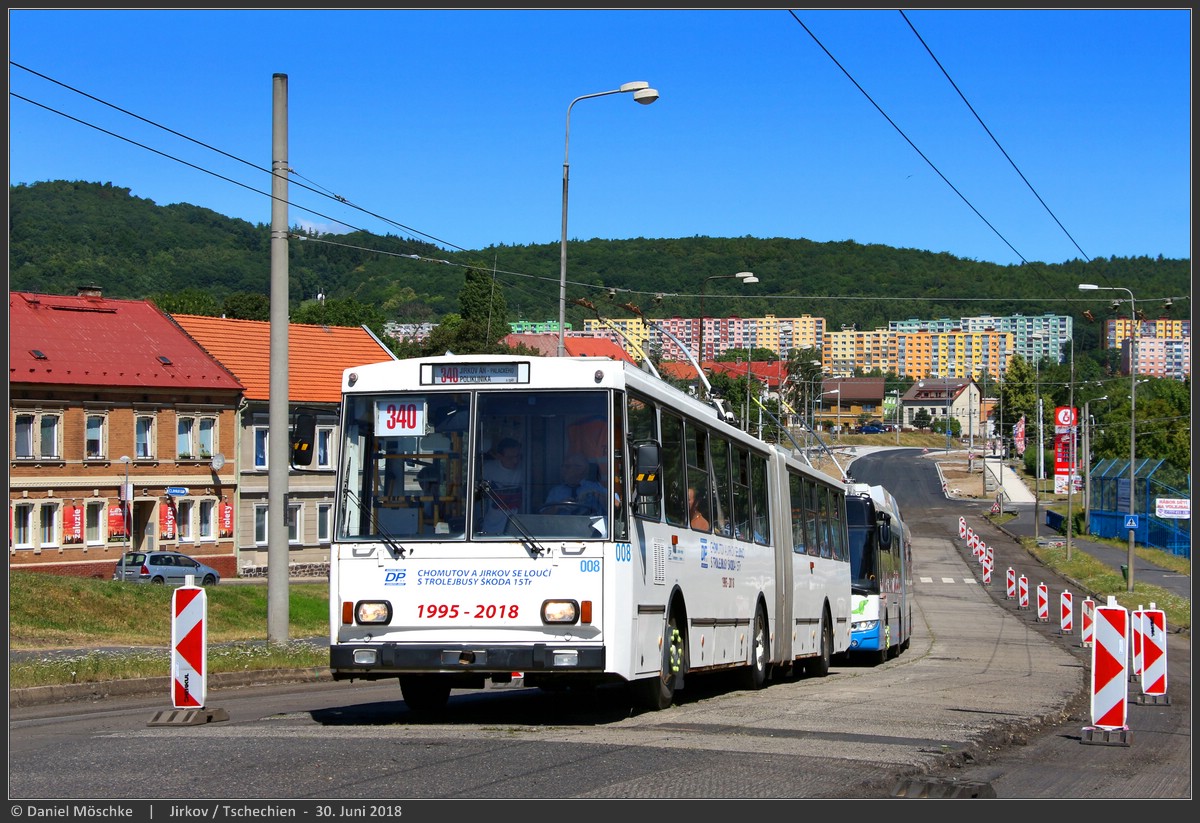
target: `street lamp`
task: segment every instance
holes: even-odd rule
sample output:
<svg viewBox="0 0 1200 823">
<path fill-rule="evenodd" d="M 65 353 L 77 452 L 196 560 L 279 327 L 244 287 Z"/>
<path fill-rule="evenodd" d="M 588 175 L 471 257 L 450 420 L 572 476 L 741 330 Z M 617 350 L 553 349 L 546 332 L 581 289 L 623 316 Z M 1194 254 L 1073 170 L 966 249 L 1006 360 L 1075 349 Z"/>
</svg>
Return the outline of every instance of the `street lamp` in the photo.
<svg viewBox="0 0 1200 823">
<path fill-rule="evenodd" d="M 1090 534 L 1090 509 L 1091 433 L 1092 423 L 1090 413 L 1090 402 L 1097 402 L 1108 399 L 1107 395 L 1090 399 L 1084 402 L 1084 414 L 1082 419 L 1083 427 L 1083 440 L 1082 457 L 1085 462 L 1084 487 L 1083 521 L 1084 525 L 1084 534 Z"/>
<path fill-rule="evenodd" d="M 822 392 L 822 397 L 826 395 L 838 395 L 836 415 L 835 436 L 836 439 L 840 439 L 840 388 L 838 389 Z"/>
<path fill-rule="evenodd" d="M 124 511 L 123 515 L 126 543 L 126 552 L 131 551 L 131 511 L 129 499 L 131 495 L 131 488 L 129 480 L 129 469 L 131 461 L 131 457 L 123 455 L 118 459 L 124 464 L 125 478 L 121 496 L 123 503 Z"/>
<path fill-rule="evenodd" d="M 623 84 L 617 89 L 580 96 L 571 101 L 567 109 L 564 148 L 560 261 L 559 321 L 558 357 L 565 356 L 566 263 L 567 259 L 567 226 L 568 204 L 569 161 L 569 136 L 571 107 L 580 100 L 620 93 L 632 93 L 636 102 L 647 105 L 658 99 L 658 92 L 650 87 L 646 81 L 636 81 Z"/>
<path fill-rule="evenodd" d="M 947 367 L 945 381 L 946 405 L 946 413 L 944 422 L 946 433 L 946 452 L 950 452 L 951 444 L 950 418 L 951 416 L 951 396 L 949 383 L 949 379 L 954 367 L 954 362 L 948 362 Z"/>
<path fill-rule="evenodd" d="M 1039 538 L 1040 502 L 1041 481 L 1044 475 L 1044 452 L 1042 414 L 1042 401 L 1040 397 L 1040 371 L 1041 349 L 1040 340 L 1046 336 L 1042 331 L 1032 332 L 1030 337 L 1038 342 L 1035 360 L 1035 388 L 1038 440 L 1038 452 L 1036 456 L 1035 471 L 1035 513 L 1034 532 L 1035 544 Z"/>
<path fill-rule="evenodd" d="M 752 272 L 744 271 L 729 275 L 713 275 L 705 278 L 702 284 L 700 294 L 700 326 L 697 362 L 702 368 L 704 359 L 704 330 L 705 326 L 704 301 L 707 284 L 710 280 L 721 279 L 737 279 L 743 284 L 753 284 L 760 281 Z"/>
<path fill-rule="evenodd" d="M 1079 284 L 1078 289 L 1082 291 L 1101 290 L 1117 290 L 1126 292 L 1129 296 L 1131 325 L 1129 331 L 1129 368 L 1131 381 L 1130 412 L 1130 451 L 1128 512 L 1127 525 L 1132 526 L 1136 521 L 1136 469 L 1135 465 L 1136 449 L 1135 413 L 1136 407 L 1135 396 L 1137 380 L 1136 356 L 1137 320 L 1134 297 L 1132 291 L 1123 287 L 1108 287 L 1091 284 Z M 1128 533 L 1127 566 L 1127 592 L 1134 592 L 1134 583 L 1135 540 L 1136 528 L 1129 528 Z"/>
</svg>

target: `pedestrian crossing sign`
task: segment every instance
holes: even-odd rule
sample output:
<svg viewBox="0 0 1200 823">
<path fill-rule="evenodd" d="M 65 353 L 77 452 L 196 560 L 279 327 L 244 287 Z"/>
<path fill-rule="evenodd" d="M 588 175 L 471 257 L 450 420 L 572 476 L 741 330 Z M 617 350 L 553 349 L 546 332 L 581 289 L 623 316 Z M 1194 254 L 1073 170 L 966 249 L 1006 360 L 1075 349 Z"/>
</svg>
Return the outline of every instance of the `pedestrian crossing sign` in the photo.
<svg viewBox="0 0 1200 823">
<path fill-rule="evenodd" d="M 1138 529 L 1138 515 L 1127 515 L 1125 518 L 1124 528 L 1128 530 L 1134 530 Z"/>
</svg>

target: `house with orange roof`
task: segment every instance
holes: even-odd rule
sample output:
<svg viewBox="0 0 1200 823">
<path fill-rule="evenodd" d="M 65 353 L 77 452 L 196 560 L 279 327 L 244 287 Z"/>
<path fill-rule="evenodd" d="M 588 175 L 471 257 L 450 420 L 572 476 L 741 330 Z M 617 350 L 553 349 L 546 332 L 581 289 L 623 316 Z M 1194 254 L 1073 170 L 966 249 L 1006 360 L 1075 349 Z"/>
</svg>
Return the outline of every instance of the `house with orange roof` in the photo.
<svg viewBox="0 0 1200 823">
<path fill-rule="evenodd" d="M 110 578 L 118 560 L 126 550 L 174 549 L 186 553 L 230 576 L 236 573 L 231 503 L 237 496 L 237 474 L 225 455 L 233 455 L 237 434 L 236 413 L 244 385 L 149 301 L 105 299 L 99 287 L 82 287 L 75 296 L 10 291 L 10 531 L 10 568 L 83 577 Z"/>
<path fill-rule="evenodd" d="M 596 337 L 568 335 L 564 339 L 564 348 L 568 356 L 601 356 L 636 364 L 636 360 L 620 346 L 605 337 Z M 544 356 L 556 356 L 558 351 L 558 333 L 510 333 L 500 340 L 505 346 L 514 347 L 521 345 Z"/>
<path fill-rule="evenodd" d="M 313 463 L 304 468 L 288 468 L 288 536 L 290 576 L 326 576 L 333 525 L 333 508 L 342 378 L 345 368 L 396 359 L 390 349 L 365 327 L 339 327 L 289 323 L 288 328 L 288 402 L 290 417 L 301 411 L 315 415 L 317 423 Z M 235 519 L 236 553 L 240 576 L 266 576 L 268 549 L 268 485 L 269 478 L 270 322 L 173 314 L 173 322 L 244 385 L 244 399 L 237 416 L 237 437 L 233 454 L 238 486 Z"/>
</svg>

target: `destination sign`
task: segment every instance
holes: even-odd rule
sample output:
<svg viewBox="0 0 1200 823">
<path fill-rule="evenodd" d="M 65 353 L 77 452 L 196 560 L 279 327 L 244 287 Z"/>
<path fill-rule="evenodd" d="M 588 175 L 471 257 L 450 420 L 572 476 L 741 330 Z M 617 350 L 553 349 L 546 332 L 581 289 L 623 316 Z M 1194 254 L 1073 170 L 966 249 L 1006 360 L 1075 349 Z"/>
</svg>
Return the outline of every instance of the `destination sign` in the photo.
<svg viewBox="0 0 1200 823">
<path fill-rule="evenodd" d="M 476 385 L 529 383 L 529 362 L 513 362 L 508 363 L 450 364 L 423 364 L 421 371 L 421 385 Z"/>
</svg>

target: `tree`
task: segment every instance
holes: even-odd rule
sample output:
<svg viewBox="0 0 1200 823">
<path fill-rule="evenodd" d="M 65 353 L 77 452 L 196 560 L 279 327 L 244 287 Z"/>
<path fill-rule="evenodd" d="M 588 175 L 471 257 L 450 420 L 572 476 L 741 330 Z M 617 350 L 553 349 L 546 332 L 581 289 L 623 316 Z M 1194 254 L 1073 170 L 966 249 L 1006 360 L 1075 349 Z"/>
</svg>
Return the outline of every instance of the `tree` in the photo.
<svg viewBox="0 0 1200 823">
<path fill-rule="evenodd" d="M 265 321 L 270 319 L 270 299 L 267 295 L 245 292 L 240 292 L 231 295 L 225 299 L 222 309 L 222 313 L 226 318 L 236 319 Z"/>
<path fill-rule="evenodd" d="M 158 293 L 152 294 L 147 298 L 161 310 L 169 314 L 182 314 L 215 317 L 220 316 L 221 310 L 216 298 L 210 292 L 194 287 L 189 287 L 179 292 L 171 293 Z"/>
<path fill-rule="evenodd" d="M 924 429 L 930 426 L 931 419 L 927 410 L 923 408 L 919 408 L 913 417 L 913 424 L 916 429 Z"/>
</svg>

